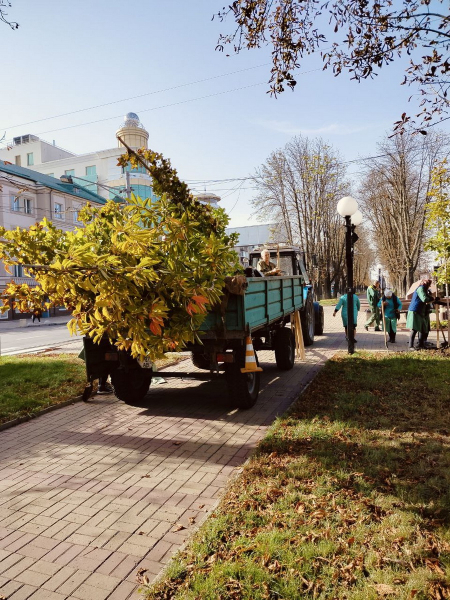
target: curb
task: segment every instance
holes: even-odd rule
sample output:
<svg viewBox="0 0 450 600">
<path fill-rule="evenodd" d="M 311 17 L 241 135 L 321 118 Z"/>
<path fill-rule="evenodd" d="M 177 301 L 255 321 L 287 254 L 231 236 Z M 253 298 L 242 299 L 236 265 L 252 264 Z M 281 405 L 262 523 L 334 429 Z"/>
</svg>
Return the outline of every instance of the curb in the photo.
<svg viewBox="0 0 450 600">
<path fill-rule="evenodd" d="M 2 431 L 23 423 L 37 418 L 43 415 L 63 407 L 65 407 L 81 401 L 83 400 L 83 396 L 81 395 L 74 398 L 50 406 L 38 411 L 36 414 L 28 415 L 11 420 L 4 423 L 0 424 L 0 432 Z"/>
<path fill-rule="evenodd" d="M 32 324 L 28 324 L 28 321 L 25 321 L 26 325 L 17 325 L 15 324 L 11 326 L 7 323 L 0 325 L 0 335 L 2 332 L 8 332 L 25 329 L 26 328 L 38 328 L 41 326 L 47 327 L 58 326 L 67 326 L 67 323 L 39 323 L 38 325 Z M 19 321 L 16 322 L 19 323 Z"/>
<path fill-rule="evenodd" d="M 60 323 L 46 322 L 39 323 L 38 325 L 33 324 L 29 325 L 27 320 L 27 324 L 26 327 L 31 327 L 50 326 L 67 326 L 67 322 Z"/>
</svg>

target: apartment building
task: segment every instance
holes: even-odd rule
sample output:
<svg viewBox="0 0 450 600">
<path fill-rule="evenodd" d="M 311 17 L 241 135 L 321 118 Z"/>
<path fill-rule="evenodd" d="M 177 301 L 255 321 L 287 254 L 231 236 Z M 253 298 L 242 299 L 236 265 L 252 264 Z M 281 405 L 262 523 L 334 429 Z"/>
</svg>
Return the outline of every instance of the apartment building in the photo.
<svg viewBox="0 0 450 600">
<path fill-rule="evenodd" d="M 129 111 L 120 127 L 116 132 L 116 147 L 85 154 L 77 155 L 39 138 L 30 134 L 19 136 L 13 139 L 12 145 L 0 149 L 0 160 L 8 161 L 17 166 L 23 166 L 54 178 L 71 177 L 74 183 L 87 189 L 107 199 L 112 199 L 118 195 L 125 198 L 130 191 L 143 198 L 155 198 L 152 187 L 152 181 L 144 167 L 133 168 L 129 166 L 125 168 L 117 165 L 118 158 L 126 151 L 119 138 L 123 139 L 127 145 L 135 149 L 148 146 L 149 133 L 140 122 L 138 115 Z"/>
<path fill-rule="evenodd" d="M 17 227 L 26 228 L 45 217 L 54 222 L 57 226 L 66 231 L 83 225 L 78 220 L 79 210 L 87 203 L 102 205 L 106 202 L 105 198 L 76 183 L 65 175 L 61 180 L 24 167 L 0 160 L 0 225 L 9 230 Z M 6 284 L 12 280 L 18 283 L 27 283 L 31 285 L 37 285 L 36 281 L 26 276 L 21 266 L 15 266 L 13 276 L 9 275 L 6 271 L 4 266 L 0 261 L 0 290 L 5 288 Z M 10 319 L 26 317 L 11 310 L 0 316 L 0 322 Z"/>
<path fill-rule="evenodd" d="M 136 113 L 130 112 L 125 115 L 123 122 L 115 133 L 116 147 L 85 154 L 77 155 L 56 145 L 31 134 L 24 135 L 13 138 L 12 144 L 0 149 L 0 160 L 8 161 L 17 166 L 25 167 L 56 178 L 71 177 L 74 183 L 87 189 L 108 200 L 118 196 L 125 198 L 131 192 L 140 197 L 156 199 L 152 187 L 152 180 L 144 167 L 131 168 L 131 166 L 123 167 L 117 165 L 118 159 L 125 150 L 120 138 L 131 148 L 148 148 L 149 134 Z M 196 195 L 200 202 L 217 207 L 221 197 L 205 191 Z"/>
</svg>

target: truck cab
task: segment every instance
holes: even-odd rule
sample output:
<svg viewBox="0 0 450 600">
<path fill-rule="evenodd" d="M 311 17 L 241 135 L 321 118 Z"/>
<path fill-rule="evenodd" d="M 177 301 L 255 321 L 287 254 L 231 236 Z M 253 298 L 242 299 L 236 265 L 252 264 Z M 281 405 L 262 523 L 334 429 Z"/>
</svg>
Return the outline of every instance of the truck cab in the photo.
<svg viewBox="0 0 450 600">
<path fill-rule="evenodd" d="M 304 282 L 304 300 L 305 306 L 301 314 L 302 329 L 305 346 L 313 345 L 315 335 L 322 335 L 324 328 L 324 315 L 323 308 L 319 303 L 314 300 L 314 294 L 313 285 L 306 267 L 305 254 L 298 246 L 283 244 L 270 244 L 259 247 L 255 247 L 249 254 L 249 268 L 247 271 L 247 276 L 262 276 L 257 270 L 257 266 L 263 250 L 268 250 L 270 254 L 270 261 L 278 266 L 281 270 L 281 275 L 302 275 Z"/>
</svg>

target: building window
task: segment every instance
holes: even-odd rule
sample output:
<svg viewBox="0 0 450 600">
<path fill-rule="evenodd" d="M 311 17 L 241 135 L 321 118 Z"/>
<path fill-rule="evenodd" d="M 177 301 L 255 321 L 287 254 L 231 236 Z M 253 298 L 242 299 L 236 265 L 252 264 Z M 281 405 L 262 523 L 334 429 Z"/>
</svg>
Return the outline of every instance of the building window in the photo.
<svg viewBox="0 0 450 600">
<path fill-rule="evenodd" d="M 54 210 L 55 218 L 59 219 L 63 219 L 63 205 L 59 203 L 55 203 L 54 208 Z"/>
<path fill-rule="evenodd" d="M 26 214 L 32 214 L 32 199 L 18 197 L 12 194 L 10 196 L 11 210 L 15 212 L 22 212 Z"/>
<path fill-rule="evenodd" d="M 34 157 L 33 153 L 27 153 L 27 166 L 33 166 L 34 164 Z"/>
<path fill-rule="evenodd" d="M 14 265 L 14 277 L 24 277 L 24 273 L 23 266 L 21 265 Z"/>
<path fill-rule="evenodd" d="M 16 156 L 15 157 L 15 165 L 17 166 L 21 166 L 21 157 L 22 156 L 18 155 Z"/>
<path fill-rule="evenodd" d="M 73 220 L 75 224 L 80 222 L 79 219 L 80 210 L 82 209 L 82 205 L 75 205 L 75 203 L 72 207 Z"/>
<path fill-rule="evenodd" d="M 138 167 L 133 167 L 129 164 L 127 164 L 126 167 L 122 167 L 122 173 L 128 172 L 133 173 L 141 173 L 146 174 L 148 173 L 144 166 L 140 165 L 136 166 Z"/>
<path fill-rule="evenodd" d="M 86 167 L 86 176 L 90 177 L 94 177 L 97 175 L 96 166 L 97 165 L 92 165 L 94 166 L 90 166 Z"/>
<path fill-rule="evenodd" d="M 69 170 L 65 170 L 65 175 L 68 176 L 74 176 L 75 174 L 75 170 L 73 169 Z"/>
<path fill-rule="evenodd" d="M 137 196 L 143 199 L 147 198 L 152 199 L 156 199 L 155 195 L 154 195 L 152 187 L 140 184 L 134 185 L 132 184 L 131 188 L 133 193 Z"/>
<path fill-rule="evenodd" d="M 19 212 L 20 210 L 20 205 L 19 198 L 16 196 L 12 194 L 10 197 L 11 205 L 11 210 L 15 212 Z"/>
</svg>

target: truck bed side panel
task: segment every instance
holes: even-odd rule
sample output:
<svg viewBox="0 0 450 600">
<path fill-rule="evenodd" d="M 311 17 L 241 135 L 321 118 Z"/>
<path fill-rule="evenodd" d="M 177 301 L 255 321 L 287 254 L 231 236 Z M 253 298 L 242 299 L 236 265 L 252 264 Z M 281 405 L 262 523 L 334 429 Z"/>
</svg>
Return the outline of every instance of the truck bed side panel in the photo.
<svg viewBox="0 0 450 600">
<path fill-rule="evenodd" d="M 292 276 L 288 277 L 273 277 L 249 279 L 249 285 L 244 298 L 245 325 L 252 330 L 268 324 L 288 315 L 293 312 L 303 307 L 303 299 L 302 280 L 301 276 Z"/>
<path fill-rule="evenodd" d="M 226 332 L 245 332 L 248 328 L 252 330 L 257 329 L 275 321 L 303 307 L 303 289 L 302 284 L 303 280 L 301 276 L 285 276 L 287 277 L 248 278 L 248 287 L 244 296 L 230 295 L 224 317 L 217 311 L 211 311 L 203 323 L 201 329 L 208 338 L 213 331 L 217 335 L 223 328 L 223 318 L 225 322 Z"/>
</svg>

